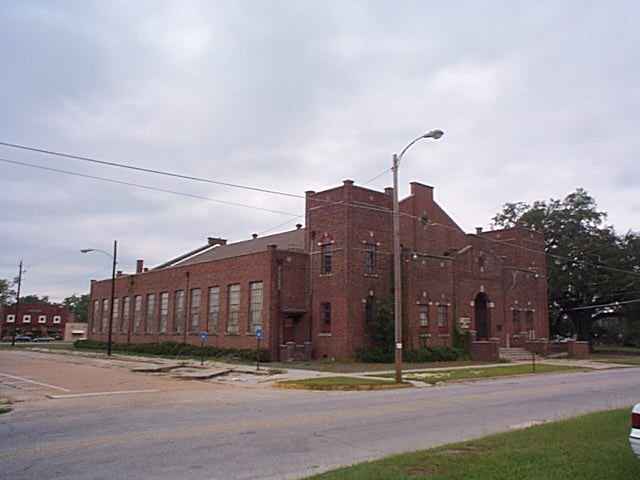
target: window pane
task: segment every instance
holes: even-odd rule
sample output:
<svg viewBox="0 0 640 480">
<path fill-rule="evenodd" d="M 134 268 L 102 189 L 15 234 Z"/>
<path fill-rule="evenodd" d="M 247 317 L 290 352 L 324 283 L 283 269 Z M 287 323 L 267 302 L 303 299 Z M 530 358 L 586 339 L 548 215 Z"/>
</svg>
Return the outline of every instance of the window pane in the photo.
<svg viewBox="0 0 640 480">
<path fill-rule="evenodd" d="M 324 302 L 320 304 L 321 310 L 321 333 L 331 333 L 331 322 L 332 320 L 331 303 L 327 302 Z"/>
<path fill-rule="evenodd" d="M 201 289 L 191 289 L 190 320 L 190 329 L 193 333 L 199 331 L 200 321 L 201 295 Z"/>
<path fill-rule="evenodd" d="M 332 249 L 331 245 L 327 244 L 321 246 L 321 274 L 327 274 L 332 272 Z"/>
<path fill-rule="evenodd" d="M 166 333 L 168 317 L 169 307 L 169 292 L 164 292 L 160 294 L 160 314 L 159 333 Z"/>
<path fill-rule="evenodd" d="M 175 298 L 174 309 L 175 313 L 174 318 L 174 323 L 173 327 L 175 332 L 180 333 L 183 331 L 184 322 L 185 318 L 185 293 L 182 289 L 175 292 Z"/>
<path fill-rule="evenodd" d="M 208 328 L 209 332 L 216 334 L 218 331 L 219 318 L 220 306 L 220 291 L 219 287 L 209 287 L 208 322 Z"/>
<path fill-rule="evenodd" d="M 438 327 L 439 327 L 443 328 L 448 326 L 448 306 L 446 305 L 439 305 L 438 308 Z"/>
<path fill-rule="evenodd" d="M 419 308 L 419 323 L 421 327 L 427 327 L 429 323 L 429 318 L 428 309 L 429 307 L 425 305 L 421 305 Z"/>
<path fill-rule="evenodd" d="M 250 285 L 250 295 L 249 318 L 249 333 L 255 334 L 256 327 L 262 325 L 263 292 L 263 282 L 252 282 Z"/>
<path fill-rule="evenodd" d="M 142 314 L 142 296 L 139 295 L 134 297 L 134 326 L 135 332 L 139 333 L 141 332 Z"/>
<path fill-rule="evenodd" d="M 100 304 L 98 300 L 95 300 L 94 303 L 93 313 L 92 320 L 92 330 L 95 334 L 96 333 L 100 324 Z"/>
<path fill-rule="evenodd" d="M 240 284 L 229 285 L 228 292 L 228 302 L 229 308 L 228 308 L 227 331 L 228 334 L 239 334 L 239 324 L 240 302 Z"/>
<path fill-rule="evenodd" d="M 156 299 L 155 294 L 148 294 L 147 296 L 146 325 L 145 325 L 147 333 L 151 333 L 155 332 L 156 324 Z"/>
<path fill-rule="evenodd" d="M 123 311 L 122 316 L 121 331 L 124 333 L 128 332 L 129 328 L 130 312 L 130 297 L 123 297 Z"/>
<path fill-rule="evenodd" d="M 365 273 L 370 274 L 375 274 L 376 270 L 377 253 L 375 244 L 365 244 Z"/>
<path fill-rule="evenodd" d="M 103 299 L 102 323 L 101 331 L 104 332 L 108 332 L 108 328 L 109 308 L 109 300 L 107 299 Z"/>
</svg>

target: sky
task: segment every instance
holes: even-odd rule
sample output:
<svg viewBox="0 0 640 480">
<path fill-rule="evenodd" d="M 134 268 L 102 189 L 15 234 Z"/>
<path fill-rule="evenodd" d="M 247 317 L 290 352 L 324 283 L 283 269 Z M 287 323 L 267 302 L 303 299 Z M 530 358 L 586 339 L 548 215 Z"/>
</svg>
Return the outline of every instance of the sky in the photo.
<svg viewBox="0 0 640 480">
<path fill-rule="evenodd" d="M 436 199 L 466 231 L 488 224 L 503 203 L 560 198 L 581 186 L 594 196 L 618 231 L 638 230 L 640 172 L 638 122 L 640 114 L 640 31 L 634 23 L 640 13 L 637 2 L 531 1 L 325 1 L 23 1 L 0 3 L 0 106 L 0 141 L 297 194 L 339 185 L 345 178 L 361 185 L 390 167 L 391 156 L 417 135 L 438 127 L 446 133 L 441 140 L 417 143 L 404 158 L 400 169 L 401 195 L 408 195 L 410 180 L 434 185 Z M 110 277 L 110 258 L 100 253 L 81 255 L 80 248 L 111 250 L 114 238 L 119 241 L 119 269 L 132 272 L 139 257 L 150 267 L 205 243 L 208 235 L 241 241 L 256 233 L 293 229 L 304 209 L 304 200 L 142 173 L 0 146 L 0 159 L 23 162 L 279 211 L 275 213 L 45 171 L 0 162 L 0 278 L 14 278 L 20 258 L 25 263 L 24 294 L 48 295 L 54 300 L 89 291 L 90 280 Z M 392 183 L 388 172 L 366 186 L 380 190 Z"/>
</svg>

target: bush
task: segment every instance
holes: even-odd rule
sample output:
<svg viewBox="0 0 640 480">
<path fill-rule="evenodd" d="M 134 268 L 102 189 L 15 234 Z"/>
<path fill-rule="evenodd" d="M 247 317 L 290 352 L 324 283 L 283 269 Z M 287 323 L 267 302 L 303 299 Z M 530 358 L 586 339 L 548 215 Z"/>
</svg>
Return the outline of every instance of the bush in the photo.
<svg viewBox="0 0 640 480">
<path fill-rule="evenodd" d="M 177 357 L 179 356 L 192 357 L 199 357 L 203 356 L 209 358 L 233 358 L 248 361 L 256 361 L 256 349 L 228 349 L 209 346 L 201 347 L 197 345 L 184 344 L 175 342 L 163 342 L 161 343 L 129 344 L 124 344 L 112 343 L 112 351 L 148 355 L 153 355 Z M 78 340 L 74 342 L 75 349 L 92 350 L 106 350 L 108 343 L 94 340 Z M 270 351 L 261 349 L 259 355 L 262 362 L 270 362 Z"/>
<path fill-rule="evenodd" d="M 463 350 L 458 348 L 442 347 L 427 347 L 414 350 L 407 350 L 403 351 L 403 362 L 420 363 L 463 360 L 468 358 L 468 354 Z M 360 349 L 356 355 L 357 361 L 368 363 L 392 363 L 394 360 L 394 352 L 378 347 Z"/>
</svg>

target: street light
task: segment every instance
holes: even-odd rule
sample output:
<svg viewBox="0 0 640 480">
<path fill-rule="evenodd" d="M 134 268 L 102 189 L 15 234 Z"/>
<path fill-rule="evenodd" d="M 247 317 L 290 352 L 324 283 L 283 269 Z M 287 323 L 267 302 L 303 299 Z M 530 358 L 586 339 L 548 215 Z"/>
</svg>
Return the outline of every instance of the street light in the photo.
<svg viewBox="0 0 640 480">
<path fill-rule="evenodd" d="M 114 310 L 115 284 L 117 259 L 117 241 L 114 240 L 113 255 L 104 250 L 89 248 L 80 250 L 81 253 L 90 253 L 97 252 L 105 254 L 112 259 L 112 276 L 111 289 L 110 312 L 108 326 L 108 336 L 107 355 L 111 357 L 112 349 L 112 333 Z M 93 320 L 95 323 L 95 318 Z"/>
<path fill-rule="evenodd" d="M 395 338 L 395 380 L 397 384 L 402 382 L 402 315 L 401 264 L 400 237 L 400 218 L 398 194 L 398 172 L 399 164 L 406 151 L 417 142 L 423 139 L 431 138 L 437 140 L 443 136 L 443 131 L 435 129 L 428 132 L 416 138 L 409 143 L 401 150 L 400 154 L 393 154 L 393 232 L 394 254 L 394 316 Z"/>
</svg>

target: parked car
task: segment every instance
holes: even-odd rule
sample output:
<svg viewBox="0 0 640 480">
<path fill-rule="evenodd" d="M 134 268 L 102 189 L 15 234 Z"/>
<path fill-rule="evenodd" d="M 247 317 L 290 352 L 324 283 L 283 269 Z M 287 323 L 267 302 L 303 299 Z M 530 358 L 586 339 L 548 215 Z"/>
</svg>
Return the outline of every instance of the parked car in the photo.
<svg viewBox="0 0 640 480">
<path fill-rule="evenodd" d="M 29 336 L 25 335 L 19 335 L 15 337 L 15 341 L 18 342 L 31 342 L 32 340 L 33 339 Z"/>
<path fill-rule="evenodd" d="M 632 427 L 629 439 L 632 449 L 636 456 L 640 459 L 640 403 L 635 405 L 632 412 Z"/>
<path fill-rule="evenodd" d="M 53 337 L 46 336 L 44 337 L 38 337 L 34 339 L 33 338 L 33 342 L 50 342 L 55 340 L 55 338 Z"/>
</svg>

